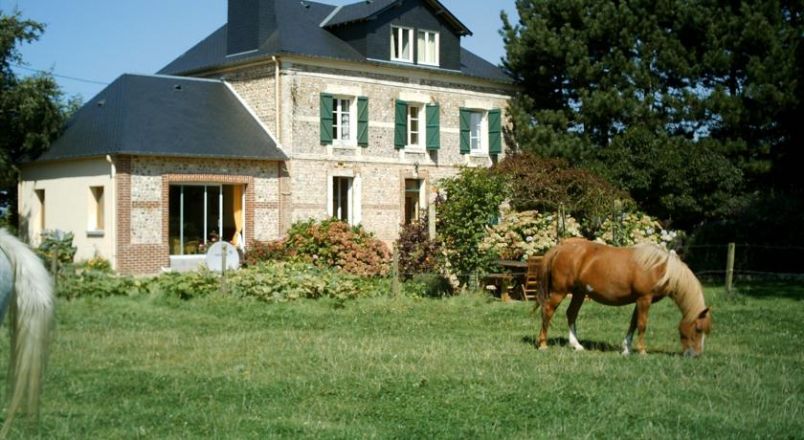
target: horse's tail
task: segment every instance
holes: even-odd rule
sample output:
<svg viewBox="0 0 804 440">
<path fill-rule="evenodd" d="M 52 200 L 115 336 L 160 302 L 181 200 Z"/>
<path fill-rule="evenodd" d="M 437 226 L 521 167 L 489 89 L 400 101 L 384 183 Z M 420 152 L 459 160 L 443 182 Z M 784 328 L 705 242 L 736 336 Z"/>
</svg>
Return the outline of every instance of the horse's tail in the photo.
<svg viewBox="0 0 804 440">
<path fill-rule="evenodd" d="M 0 432 L 0 439 L 5 437 L 17 412 L 24 406 L 29 413 L 36 414 L 42 389 L 42 381 L 47 358 L 48 347 L 54 322 L 54 309 L 53 280 L 38 256 L 29 248 L 4 230 L 0 230 L 0 250 L 9 258 L 14 276 L 14 286 L 10 303 L 9 324 L 11 343 L 11 358 L 9 364 L 8 386 L 10 398 L 5 421 Z"/>
<path fill-rule="evenodd" d="M 541 274 L 541 281 L 538 300 L 538 304 L 543 304 L 549 296 L 552 280 L 552 268 L 555 258 L 560 250 L 560 244 L 550 249 L 545 255 L 542 263 Z"/>
</svg>

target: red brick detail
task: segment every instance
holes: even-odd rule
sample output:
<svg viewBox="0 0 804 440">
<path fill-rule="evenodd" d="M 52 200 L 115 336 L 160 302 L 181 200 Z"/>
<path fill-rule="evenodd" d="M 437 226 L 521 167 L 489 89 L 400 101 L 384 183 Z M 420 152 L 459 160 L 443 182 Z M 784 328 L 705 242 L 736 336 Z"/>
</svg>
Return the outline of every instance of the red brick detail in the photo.
<svg viewBox="0 0 804 440">
<path fill-rule="evenodd" d="M 204 174 L 166 174 L 162 176 L 162 205 L 163 215 L 162 230 L 163 244 L 168 250 L 169 220 L 169 188 L 171 184 L 196 183 L 224 184 L 229 185 L 245 185 L 245 208 L 246 222 L 245 226 L 246 246 L 251 246 L 254 242 L 253 236 L 254 232 L 255 192 L 254 178 L 252 176 L 236 175 Z"/>
</svg>

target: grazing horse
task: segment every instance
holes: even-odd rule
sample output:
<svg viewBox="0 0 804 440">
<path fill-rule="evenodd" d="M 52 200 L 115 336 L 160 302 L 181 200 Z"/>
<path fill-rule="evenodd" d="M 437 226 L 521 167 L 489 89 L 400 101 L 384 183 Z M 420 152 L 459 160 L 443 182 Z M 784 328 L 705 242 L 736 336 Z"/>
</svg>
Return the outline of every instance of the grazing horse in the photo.
<svg viewBox="0 0 804 440">
<path fill-rule="evenodd" d="M 687 265 L 682 262 L 675 252 L 669 252 L 653 244 L 641 244 L 628 248 L 617 248 L 579 238 L 570 238 L 562 241 L 545 255 L 542 269 L 543 275 L 539 301 L 542 308 L 542 326 L 539 338 L 539 349 L 547 349 L 547 332 L 554 311 L 568 293 L 572 293 L 572 299 L 567 311 L 569 330 L 569 344 L 577 350 L 584 350 L 576 335 L 575 321 L 586 296 L 604 304 L 617 306 L 636 303 L 630 324 L 623 345 L 623 355 L 630 354 L 634 330 L 638 329 L 637 349 L 641 354 L 645 353 L 644 336 L 650 304 L 670 295 L 683 314 L 679 327 L 683 354 L 695 356 L 703 352 L 704 341 L 711 328 L 711 314 L 705 303 L 701 285 Z"/>
<path fill-rule="evenodd" d="M 10 356 L 9 369 L 9 386 L 10 400 L 3 426 L 0 430 L 0 438 L 6 438 L 16 413 L 24 406 L 32 415 L 37 412 L 47 354 L 54 318 L 53 281 L 39 257 L 32 252 L 28 247 L 4 230 L 0 228 L 0 323 L 9 309 Z"/>
</svg>

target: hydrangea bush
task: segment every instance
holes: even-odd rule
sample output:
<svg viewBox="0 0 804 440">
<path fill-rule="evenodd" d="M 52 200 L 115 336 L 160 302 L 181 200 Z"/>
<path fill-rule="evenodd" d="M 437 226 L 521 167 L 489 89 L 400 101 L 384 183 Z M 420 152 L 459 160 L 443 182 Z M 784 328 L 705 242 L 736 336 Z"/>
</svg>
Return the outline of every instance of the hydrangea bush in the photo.
<svg viewBox="0 0 804 440">
<path fill-rule="evenodd" d="M 530 256 L 543 254 L 558 242 L 560 216 L 553 214 L 543 213 L 533 210 L 518 212 L 504 210 L 500 224 L 487 228 L 487 234 L 480 245 L 480 251 L 485 252 L 492 252 L 502 259 L 511 260 L 525 260 Z M 563 218 L 563 231 L 562 238 L 581 236 L 581 227 L 577 220 L 566 214 Z"/>
<path fill-rule="evenodd" d="M 636 212 L 632 213 L 624 213 L 619 221 L 614 221 L 610 218 L 605 220 L 592 234 L 597 242 L 618 246 L 631 246 L 639 243 L 648 242 L 657 244 L 665 248 L 674 249 L 678 247 L 679 241 L 683 238 L 681 232 L 664 229 L 658 220 L 644 213 Z"/>
<path fill-rule="evenodd" d="M 360 226 L 351 226 L 342 221 L 331 219 L 320 221 L 311 219 L 293 224 L 290 229 L 286 238 L 275 242 L 263 243 L 256 246 L 253 252 L 246 256 L 246 262 L 251 265 L 268 260 L 281 260 L 308 263 L 321 267 L 333 267 L 355 275 L 366 276 L 384 276 L 389 272 L 391 255 L 386 245 Z"/>
</svg>

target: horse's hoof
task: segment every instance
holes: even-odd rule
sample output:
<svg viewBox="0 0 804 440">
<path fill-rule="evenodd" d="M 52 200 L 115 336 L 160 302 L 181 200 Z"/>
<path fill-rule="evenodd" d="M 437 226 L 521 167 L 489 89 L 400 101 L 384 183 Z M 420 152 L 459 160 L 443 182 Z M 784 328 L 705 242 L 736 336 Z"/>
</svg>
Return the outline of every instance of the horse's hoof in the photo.
<svg viewBox="0 0 804 440">
<path fill-rule="evenodd" d="M 625 357 L 626 357 L 630 356 L 631 352 L 629 350 L 625 350 L 621 352 L 621 355 Z"/>
<path fill-rule="evenodd" d="M 546 345 L 540 345 L 538 348 L 538 350 L 542 351 L 546 351 L 548 348 L 548 346 Z"/>
<path fill-rule="evenodd" d="M 580 345 L 578 345 L 573 347 L 575 351 L 585 351 L 584 347 Z"/>
</svg>

